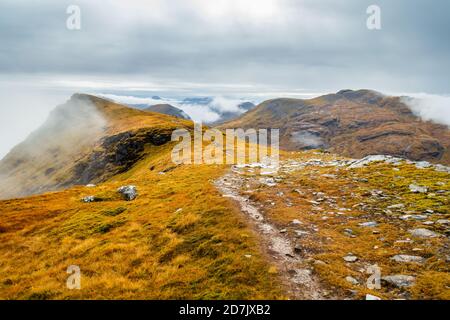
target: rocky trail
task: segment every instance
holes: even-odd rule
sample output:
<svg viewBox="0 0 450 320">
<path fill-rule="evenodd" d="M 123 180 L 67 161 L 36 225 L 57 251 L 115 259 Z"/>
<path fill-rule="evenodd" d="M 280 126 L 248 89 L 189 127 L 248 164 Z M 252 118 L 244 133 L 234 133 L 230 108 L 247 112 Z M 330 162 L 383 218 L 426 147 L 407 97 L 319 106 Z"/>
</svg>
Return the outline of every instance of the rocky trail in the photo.
<svg viewBox="0 0 450 320">
<path fill-rule="evenodd" d="M 308 300 L 315 299 L 325 299 L 328 293 L 321 286 L 318 280 L 296 252 L 295 242 L 288 235 L 285 229 L 280 230 L 265 216 L 260 204 L 250 200 L 249 196 L 241 193 L 242 186 L 245 182 L 245 178 L 243 178 L 237 170 L 234 170 L 215 181 L 215 185 L 225 198 L 227 197 L 237 202 L 241 210 L 245 215 L 253 228 L 260 238 L 263 249 L 271 261 L 276 267 L 276 271 L 279 275 L 287 289 L 291 299 L 304 299 Z M 294 228 L 296 223 L 294 220 L 293 226 Z"/>
<path fill-rule="evenodd" d="M 421 162 L 415 162 L 388 156 L 370 156 L 359 160 L 309 153 L 306 158 L 301 153 L 299 158 L 282 160 L 277 172 L 260 163 L 232 166 L 229 172 L 214 182 L 222 195 L 235 201 L 259 238 L 262 249 L 272 267 L 271 272 L 282 280 L 290 299 L 405 299 L 450 296 L 449 251 L 448 167 Z"/>
</svg>

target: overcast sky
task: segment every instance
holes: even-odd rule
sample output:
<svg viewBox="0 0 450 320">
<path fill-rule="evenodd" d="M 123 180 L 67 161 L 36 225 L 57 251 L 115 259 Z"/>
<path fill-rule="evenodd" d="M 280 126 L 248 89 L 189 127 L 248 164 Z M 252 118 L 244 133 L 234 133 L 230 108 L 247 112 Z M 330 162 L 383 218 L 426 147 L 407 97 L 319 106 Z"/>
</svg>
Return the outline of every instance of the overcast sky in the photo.
<svg viewBox="0 0 450 320">
<path fill-rule="evenodd" d="M 40 123 L 54 103 L 62 102 L 75 91 L 124 94 L 145 96 L 152 92 L 160 94 L 184 96 L 195 95 L 225 95 L 258 99 L 279 96 L 305 96 L 336 91 L 343 88 L 368 88 L 390 93 L 423 93 L 441 95 L 449 95 L 450 49 L 450 2 L 446 0 L 369 0 L 127 0 L 78 1 L 52 0 L 34 1 L 0 0 L 0 157 L 19 139 Z M 381 9 L 382 30 L 367 30 L 367 6 L 377 4 Z M 81 10 L 81 30 L 66 29 L 67 6 L 77 4 Z M 17 130 L 19 137 L 9 138 Z"/>
</svg>

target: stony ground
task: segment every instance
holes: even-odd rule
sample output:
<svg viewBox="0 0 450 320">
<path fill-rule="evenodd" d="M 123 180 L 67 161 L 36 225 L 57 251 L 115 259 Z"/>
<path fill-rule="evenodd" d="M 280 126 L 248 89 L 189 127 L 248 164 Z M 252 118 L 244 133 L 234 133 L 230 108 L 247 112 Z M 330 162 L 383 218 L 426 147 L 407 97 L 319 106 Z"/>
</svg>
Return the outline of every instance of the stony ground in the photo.
<svg viewBox="0 0 450 320">
<path fill-rule="evenodd" d="M 362 160 L 352 160 L 318 152 L 291 153 L 283 162 L 278 172 L 267 172 L 261 164 L 234 166 L 228 174 L 216 181 L 216 185 L 223 195 L 237 202 L 261 240 L 262 248 L 273 265 L 271 271 L 279 275 L 292 299 L 450 299 L 450 250 L 448 242 L 450 218 L 449 204 L 450 182 L 448 168 L 423 162 L 415 163 L 385 156 L 368 157 Z"/>
</svg>

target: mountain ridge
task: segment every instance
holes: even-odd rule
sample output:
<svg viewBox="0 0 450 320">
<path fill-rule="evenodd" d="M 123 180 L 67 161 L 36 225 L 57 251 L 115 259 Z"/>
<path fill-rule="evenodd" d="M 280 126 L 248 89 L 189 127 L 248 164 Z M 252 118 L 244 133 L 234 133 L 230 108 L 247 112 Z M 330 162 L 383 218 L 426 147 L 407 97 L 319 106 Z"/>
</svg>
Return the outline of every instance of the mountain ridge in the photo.
<svg viewBox="0 0 450 320">
<path fill-rule="evenodd" d="M 384 154 L 408 158 L 412 160 L 425 160 L 450 164 L 450 130 L 447 126 L 428 121 L 423 121 L 411 111 L 409 107 L 403 103 L 401 97 L 392 97 L 370 90 L 342 90 L 335 94 L 329 94 L 308 100 L 288 98 L 280 98 L 264 101 L 254 109 L 246 113 L 239 118 L 218 126 L 222 129 L 231 128 L 280 128 L 280 147 L 290 150 L 323 148 L 332 152 L 355 158 L 359 158 L 372 154 Z"/>
</svg>

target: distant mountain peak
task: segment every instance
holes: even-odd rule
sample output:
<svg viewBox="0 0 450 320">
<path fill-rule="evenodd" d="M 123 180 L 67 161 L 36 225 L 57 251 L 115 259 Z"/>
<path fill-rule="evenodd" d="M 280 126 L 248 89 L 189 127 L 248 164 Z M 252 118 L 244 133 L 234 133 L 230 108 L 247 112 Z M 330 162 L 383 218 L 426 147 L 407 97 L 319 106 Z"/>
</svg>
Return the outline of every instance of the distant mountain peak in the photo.
<svg viewBox="0 0 450 320">
<path fill-rule="evenodd" d="M 191 118 L 182 110 L 169 104 L 156 104 L 158 105 L 153 105 L 143 110 L 159 113 L 168 115 L 187 120 L 191 120 Z"/>
<path fill-rule="evenodd" d="M 446 126 L 423 120 L 415 115 L 400 97 L 388 96 L 376 91 L 367 89 L 357 90 L 344 89 L 338 92 L 306 100 L 302 99 L 282 98 L 264 101 L 251 111 L 244 114 L 237 119 L 222 124 L 219 128 L 280 128 L 280 147 L 291 150 L 318 148 L 325 148 L 332 152 L 347 156 L 358 158 L 373 154 L 383 154 L 407 158 L 414 160 L 424 160 L 446 164 L 450 163 L 450 130 Z"/>
</svg>

